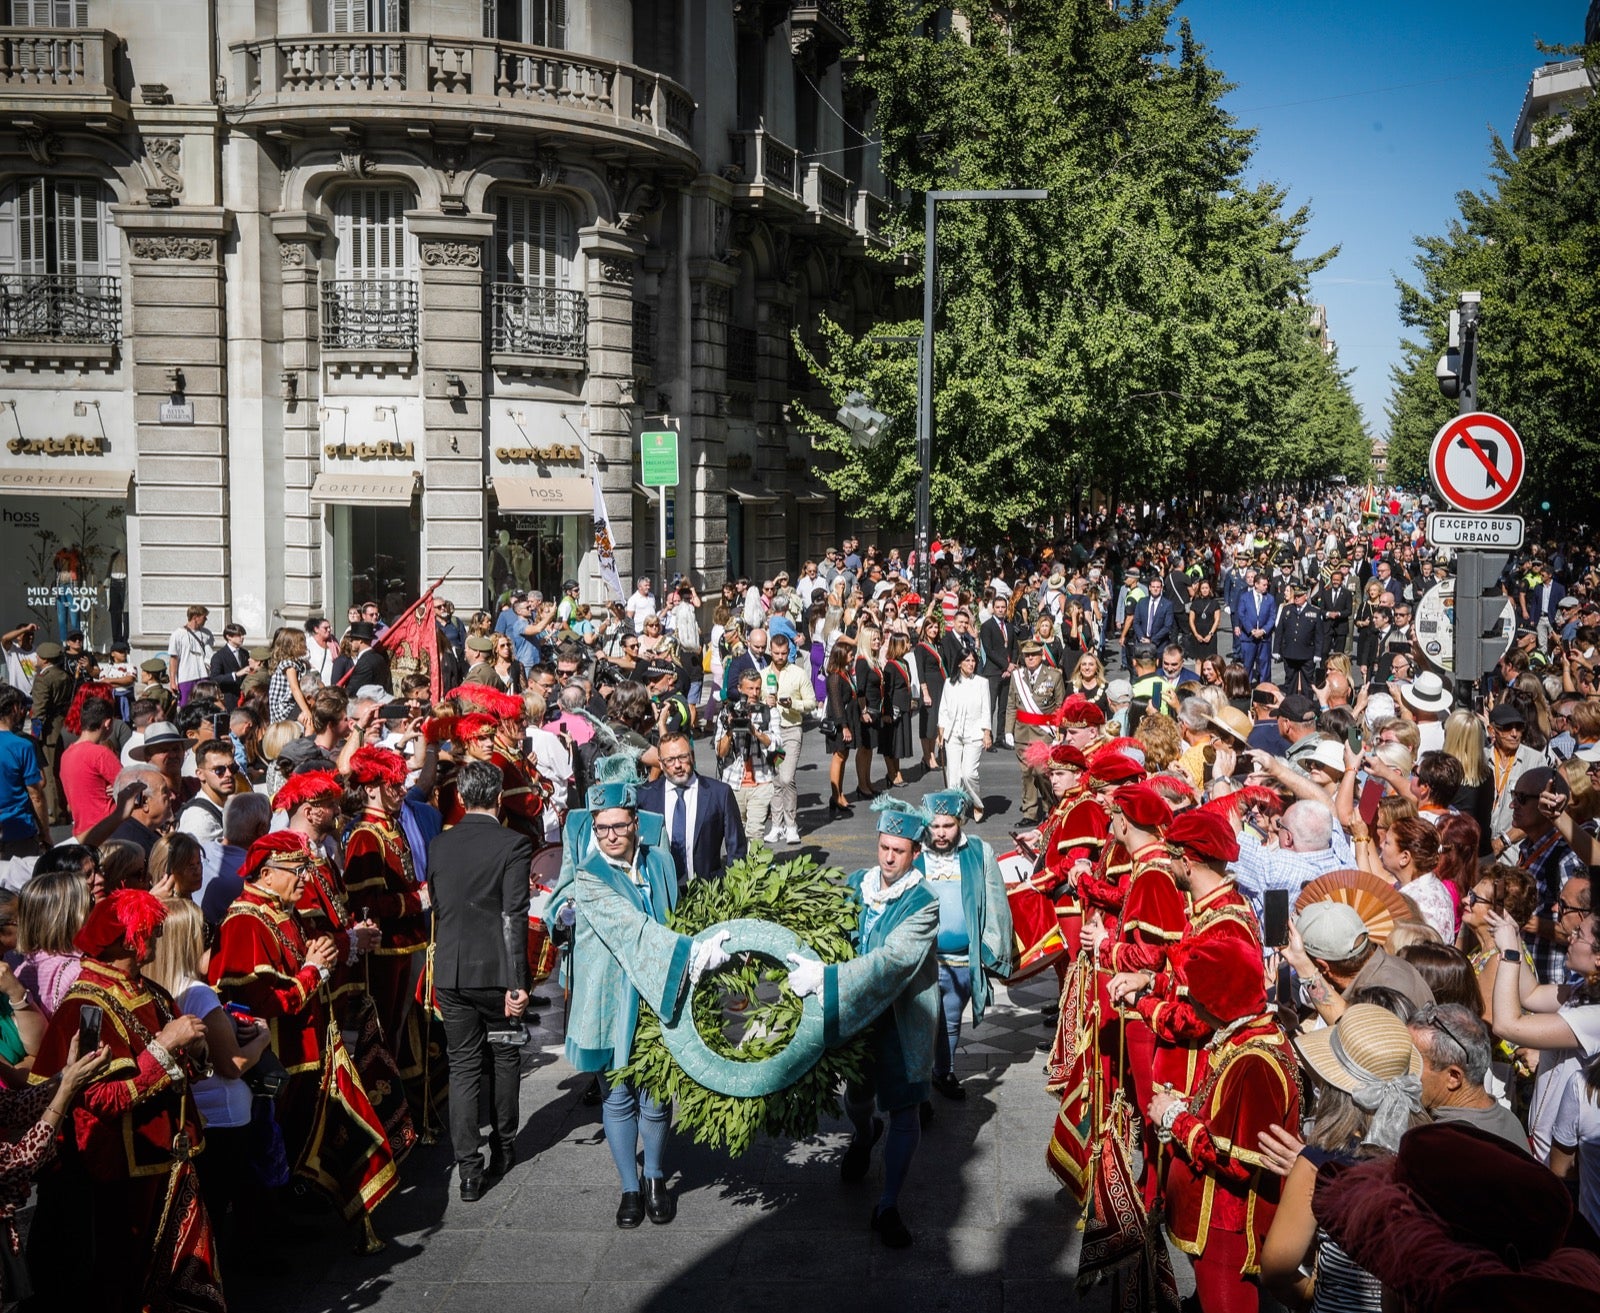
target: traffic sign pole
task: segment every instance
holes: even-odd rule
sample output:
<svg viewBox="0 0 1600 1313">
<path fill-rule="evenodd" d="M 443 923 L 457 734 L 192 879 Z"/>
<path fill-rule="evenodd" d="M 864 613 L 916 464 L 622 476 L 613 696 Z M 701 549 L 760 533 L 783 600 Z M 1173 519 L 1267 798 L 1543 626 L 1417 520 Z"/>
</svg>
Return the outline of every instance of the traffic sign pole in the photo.
<svg viewBox="0 0 1600 1313">
<path fill-rule="evenodd" d="M 668 589 L 667 495 L 670 489 L 675 489 L 680 481 L 677 432 L 667 427 L 640 433 L 640 482 L 645 486 L 654 487 L 658 495 L 658 558 L 660 595 L 658 605 L 664 604 Z M 671 423 L 662 416 L 663 422 Z"/>
</svg>

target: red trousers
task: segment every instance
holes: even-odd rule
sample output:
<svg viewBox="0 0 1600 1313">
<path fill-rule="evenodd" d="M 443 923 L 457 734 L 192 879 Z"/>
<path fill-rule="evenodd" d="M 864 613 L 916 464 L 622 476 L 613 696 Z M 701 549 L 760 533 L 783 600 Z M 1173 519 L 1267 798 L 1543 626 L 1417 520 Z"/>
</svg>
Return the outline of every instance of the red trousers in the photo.
<svg viewBox="0 0 1600 1313">
<path fill-rule="evenodd" d="M 1260 1292 L 1255 1277 L 1240 1275 L 1249 1251 L 1245 1234 L 1222 1231 L 1213 1226 L 1208 1232 L 1203 1253 L 1193 1257 L 1197 1300 L 1204 1313 L 1260 1313 Z"/>
</svg>

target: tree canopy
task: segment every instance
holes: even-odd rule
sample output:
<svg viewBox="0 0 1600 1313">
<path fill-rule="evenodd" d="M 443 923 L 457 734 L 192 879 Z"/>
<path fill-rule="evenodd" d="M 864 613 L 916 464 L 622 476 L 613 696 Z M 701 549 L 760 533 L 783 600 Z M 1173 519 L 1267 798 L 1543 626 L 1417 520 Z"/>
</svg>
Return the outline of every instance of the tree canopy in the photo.
<svg viewBox="0 0 1600 1313">
<path fill-rule="evenodd" d="M 1434 367 L 1446 344 L 1448 315 L 1463 290 L 1481 291 L 1478 407 L 1504 416 L 1519 432 L 1529 455 L 1523 505 L 1548 500 L 1560 516 L 1592 514 L 1594 490 L 1600 477 L 1600 301 L 1600 102 L 1591 99 L 1565 116 L 1539 125 L 1535 142 L 1518 154 L 1492 136 L 1492 172 L 1487 190 L 1459 193 L 1459 215 L 1444 234 L 1417 238 L 1416 283 L 1398 279 L 1402 320 L 1417 335 L 1404 343 L 1405 358 L 1394 370 L 1389 408 L 1391 475 L 1398 481 L 1425 485 L 1427 453 L 1435 432 L 1457 408 L 1436 389 Z M 1600 50 L 1589 50 L 1591 74 Z"/>
<path fill-rule="evenodd" d="M 932 492 L 935 528 L 981 536 L 1048 518 L 1070 504 L 1074 488 L 1125 497 L 1230 489 L 1263 479 L 1366 474 L 1371 449 L 1343 374 L 1309 330 L 1308 278 L 1337 253 L 1301 254 L 1307 211 L 1286 212 L 1283 189 L 1244 180 L 1253 137 L 1218 106 L 1228 87 L 1185 22 L 1173 24 L 1175 2 L 1106 4 L 1105 0 L 1020 0 L 1003 8 L 955 5 L 956 24 L 938 22 L 940 6 L 915 0 L 848 0 L 858 62 L 852 76 L 872 94 L 887 175 L 912 196 L 889 258 L 911 259 L 904 286 L 922 289 L 922 194 L 931 189 L 1048 187 L 1046 202 L 943 203 L 938 220 Z M 805 415 L 820 448 L 837 453 L 838 466 L 818 473 L 858 514 L 909 521 L 919 469 L 915 459 L 916 370 L 911 347 L 876 343 L 824 322 L 817 354 L 802 353 L 837 401 L 857 387 L 892 418 L 878 447 L 863 451 L 829 416 Z M 917 333 L 917 322 L 877 326 L 875 334 Z"/>
</svg>

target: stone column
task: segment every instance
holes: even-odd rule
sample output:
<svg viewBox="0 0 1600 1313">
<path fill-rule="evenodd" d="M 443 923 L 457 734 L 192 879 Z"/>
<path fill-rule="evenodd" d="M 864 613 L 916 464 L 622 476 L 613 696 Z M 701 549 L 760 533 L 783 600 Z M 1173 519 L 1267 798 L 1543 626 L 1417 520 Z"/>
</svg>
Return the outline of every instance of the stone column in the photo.
<svg viewBox="0 0 1600 1313">
<path fill-rule="evenodd" d="M 771 578 L 786 564 L 790 511 L 782 498 L 784 463 L 787 457 L 786 416 L 790 396 L 789 367 L 791 352 L 790 334 L 794 316 L 794 294 L 786 284 L 768 281 L 758 284 L 758 387 L 755 415 L 758 439 L 754 477 L 781 495 L 778 504 L 751 508 L 746 518 L 746 535 L 754 541 L 756 571 L 763 578 Z"/>
<path fill-rule="evenodd" d="M 698 528 L 693 566 L 704 582 L 702 596 L 720 588 L 728 573 L 727 542 L 727 349 L 732 287 L 737 283 L 737 269 L 717 260 L 699 260 L 693 266 L 692 372 L 691 406 L 702 456 L 692 473 L 691 506 Z"/>
<path fill-rule="evenodd" d="M 269 217 L 271 228 L 278 241 L 282 283 L 282 392 L 293 389 L 292 396 L 279 398 L 283 407 L 284 475 L 284 509 L 283 616 L 287 623 L 303 622 L 308 616 L 325 613 L 327 600 L 323 595 L 323 517 L 321 508 L 310 503 L 310 492 L 321 463 L 321 426 L 318 413 L 321 396 L 319 273 L 322 244 L 330 236 L 326 219 L 306 211 L 280 212 Z"/>
<path fill-rule="evenodd" d="M 484 244 L 493 237 L 492 216 L 410 211 L 406 216 L 409 231 L 418 241 L 420 277 L 420 361 L 424 397 L 423 586 L 450 572 L 441 593 L 462 608 L 480 605 L 485 598 L 486 472 L 486 424 L 483 410 L 486 349 Z"/>
<path fill-rule="evenodd" d="M 641 536 L 633 522 L 634 447 L 637 433 L 632 359 L 634 278 L 641 245 L 615 228 L 597 225 L 579 231 L 580 248 L 587 258 L 585 282 L 588 301 L 588 371 L 586 395 L 589 406 L 589 443 L 602 463 L 598 471 L 614 538 L 618 573 L 625 593 L 631 592 L 637 573 L 658 574 L 657 562 L 635 559 L 635 544 Z"/>
<path fill-rule="evenodd" d="M 163 651 L 169 634 L 183 622 L 188 604 L 206 604 L 218 620 L 230 614 L 224 296 L 221 243 L 232 222 L 222 207 L 151 207 L 117 204 L 112 213 L 127 239 L 131 321 L 126 343 L 133 368 L 134 411 L 137 434 L 135 523 L 130 525 L 130 636 L 135 646 Z M 193 406 L 193 423 L 161 423 L 159 408 L 175 395 L 173 369 L 184 401 Z"/>
</svg>

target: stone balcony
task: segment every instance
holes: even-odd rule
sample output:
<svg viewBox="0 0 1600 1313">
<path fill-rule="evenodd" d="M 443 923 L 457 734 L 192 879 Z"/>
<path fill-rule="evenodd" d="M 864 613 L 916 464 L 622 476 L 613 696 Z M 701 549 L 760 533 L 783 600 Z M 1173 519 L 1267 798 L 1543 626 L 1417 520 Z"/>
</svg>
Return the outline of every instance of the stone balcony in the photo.
<svg viewBox="0 0 1600 1313">
<path fill-rule="evenodd" d="M 848 237 L 854 234 L 852 210 L 855 200 L 852 185 L 849 180 L 814 160 L 806 167 L 802 195 L 813 223 L 825 233 Z"/>
<path fill-rule="evenodd" d="M 479 134 L 507 128 L 568 132 L 583 128 L 594 141 L 661 150 L 691 165 L 694 101 L 684 88 L 660 75 L 637 67 L 577 53 L 485 38 L 435 36 L 415 33 L 343 35 L 321 33 L 268 38 L 234 43 L 228 115 L 236 123 L 290 135 L 315 132 L 330 125 L 414 127 L 418 122 L 455 124 Z"/>
<path fill-rule="evenodd" d="M 730 133 L 729 142 L 736 201 L 748 207 L 769 210 L 776 217 L 801 218 L 807 211 L 802 189 L 802 166 L 797 150 L 762 128 Z"/>
<path fill-rule="evenodd" d="M 121 37 L 105 29 L 0 27 L 0 114 L 14 126 L 24 127 L 39 123 L 68 121 L 92 128 L 111 127 L 129 117 L 129 101 L 117 82 L 118 53 L 122 45 Z"/>
</svg>

